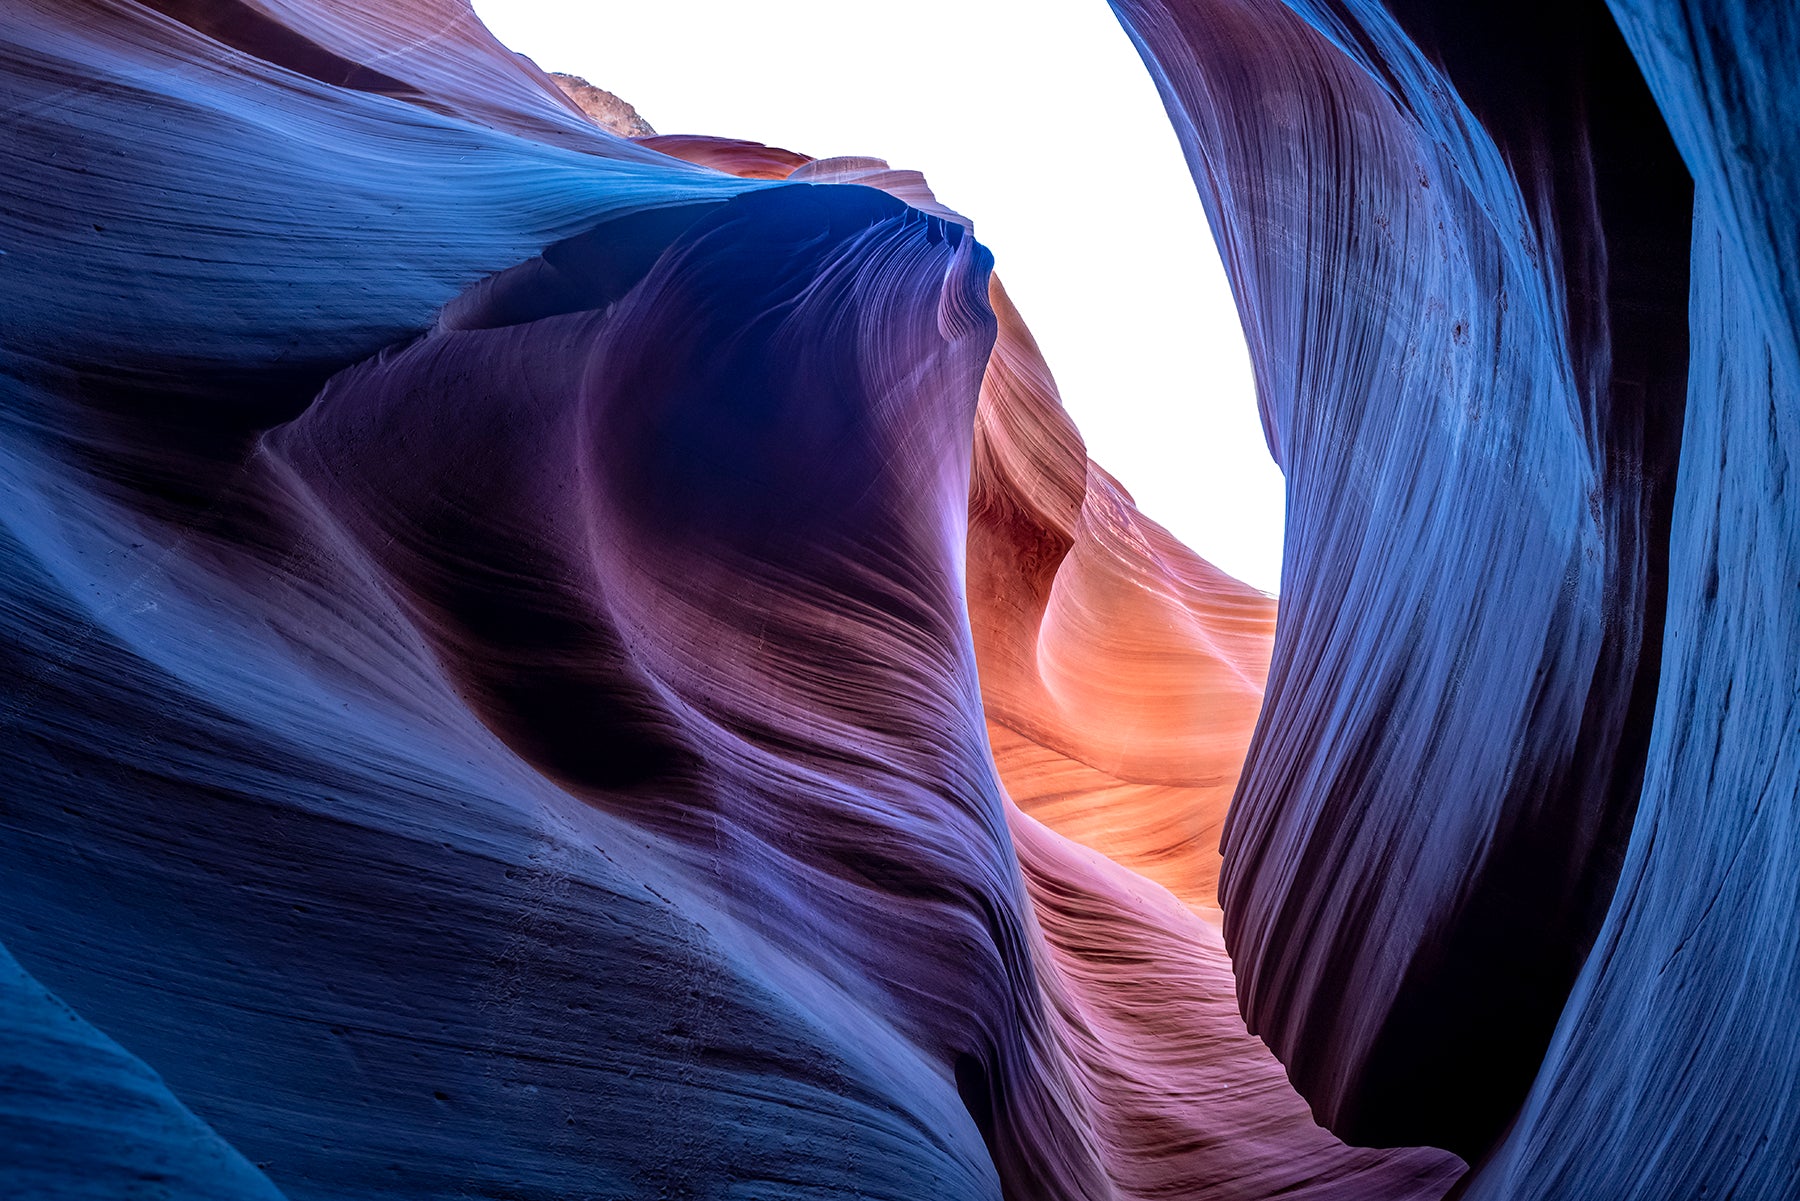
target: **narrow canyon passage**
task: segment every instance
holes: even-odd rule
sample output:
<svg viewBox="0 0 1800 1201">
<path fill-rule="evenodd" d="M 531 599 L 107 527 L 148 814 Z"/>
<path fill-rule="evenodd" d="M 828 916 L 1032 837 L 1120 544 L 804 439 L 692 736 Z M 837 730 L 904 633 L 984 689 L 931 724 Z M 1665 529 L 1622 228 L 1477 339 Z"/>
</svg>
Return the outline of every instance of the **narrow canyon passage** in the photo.
<svg viewBox="0 0 1800 1201">
<path fill-rule="evenodd" d="M 348 1198 L 1790 1198 L 1800 1193 L 1797 880 L 1800 876 L 1800 547 L 1788 479 L 1799 383 L 1800 17 L 1789 10 L 1637 0 L 1550 7 L 1278 0 L 1116 0 L 1182 142 L 1238 300 L 1289 508 L 1280 605 L 1183 548 L 1092 460 L 979 228 L 905 165 L 647 129 L 499 44 L 462 0 L 9 0 L 0 35 L 0 473 L 0 1185 L 18 1197 Z"/>
</svg>

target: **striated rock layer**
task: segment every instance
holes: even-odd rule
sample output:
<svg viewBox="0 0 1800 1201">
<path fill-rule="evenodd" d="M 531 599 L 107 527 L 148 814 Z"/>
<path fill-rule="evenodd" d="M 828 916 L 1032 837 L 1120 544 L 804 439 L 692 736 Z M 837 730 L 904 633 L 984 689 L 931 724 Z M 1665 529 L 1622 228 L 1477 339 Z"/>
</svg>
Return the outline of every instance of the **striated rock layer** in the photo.
<svg viewBox="0 0 1800 1201">
<path fill-rule="evenodd" d="M 1328 1126 L 1352 1140 L 1432 1142 L 1483 1160 L 1457 1195 L 1484 1198 L 1789 1197 L 1800 1193 L 1795 927 L 1795 505 L 1787 485 L 1796 389 L 1800 22 L 1789 7 L 1640 1 L 1570 6 L 1116 0 L 1164 93 L 1218 233 L 1256 359 L 1266 427 L 1290 483 L 1282 613 L 1263 712 L 1225 832 L 1222 896 L 1244 1010 Z"/>
<path fill-rule="evenodd" d="M 1037 819 L 1157 882 L 1216 920 L 1219 832 L 1258 709 L 1274 626 L 1275 602 L 1212 567 L 1141 514 L 1118 483 L 1089 460 L 1034 337 L 994 275 L 988 287 L 998 326 L 976 409 L 970 489 L 966 597 L 979 667 L 990 744 L 1009 796 Z M 881 160 L 848 158 L 815 161 L 793 152 L 734 140 L 680 136 L 645 139 L 643 144 L 747 178 L 821 179 L 828 174 L 881 187 L 918 208 L 968 223 L 940 204 L 918 172 L 894 170 Z"/>
<path fill-rule="evenodd" d="M 58 1039 L 42 1033 L 56 1002 L 24 977 L 0 997 L 8 1138 L 34 1152 L 0 1161 L 9 1190 L 80 1195 L 129 1173 L 191 1195 L 291 1196 L 1440 1197 L 1463 1168 L 1445 1152 L 1353 1150 L 1320 1128 L 1236 1012 L 1221 936 L 1175 897 L 1015 808 L 996 775 L 967 595 L 972 523 L 1077 488 L 1060 562 L 1009 568 L 1006 542 L 983 525 L 983 647 L 1043 649 L 992 677 L 1032 746 L 1104 778 L 1067 784 L 1039 813 L 1165 876 L 1195 905 L 1210 901 L 1208 847 L 1149 801 L 1105 788 L 1151 787 L 1215 824 L 1266 654 L 1271 605 L 1178 549 L 1084 460 L 1024 327 L 991 282 L 989 255 L 914 174 L 865 158 L 779 163 L 782 152 L 615 138 L 571 111 L 553 87 L 446 4 L 199 7 L 19 5 L 1 40 L 7 137 L 21 168 L 0 183 L 7 311 L 0 374 L 5 699 L 1 939 L 80 1019 Z M 1173 711 L 1133 735 L 1084 673 L 1097 621 Z M 1197 681 L 1157 673 L 1159 646 L 1209 673 Z M 1027 462 L 1020 448 L 1053 442 L 1074 457 Z M 1118 812 L 1116 844 L 1099 835 L 1094 807 Z M 69 1093 L 96 1072 L 85 1113 Z"/>
<path fill-rule="evenodd" d="M 16 0 L 0 27 L 0 559 L 0 1185 L 21 1196 L 1070 1198 L 1788 1198 L 1800 1192 L 1795 699 L 1800 693 L 1793 417 L 1800 384 L 1794 16 L 1661 0 L 1572 7 L 1258 0 L 1114 0 L 1166 97 L 1231 271 L 1291 504 L 1282 609 L 1182 549 L 1091 461 L 975 230 L 910 170 L 693 135 L 617 137 L 451 0 Z"/>
<path fill-rule="evenodd" d="M 992 290 L 1000 327 L 977 411 L 970 513 L 968 601 L 991 744 L 1007 792 L 1028 814 L 1166 887 L 1190 906 L 1217 918 L 1218 834 L 1258 709 L 1274 625 L 1275 602 L 1213 568 L 1136 511 L 1125 491 L 1090 459 L 1061 407 L 1054 382 L 1030 333 L 996 281 Z"/>
<path fill-rule="evenodd" d="M 1225 831 L 1221 897 L 1244 1010 L 1326 1124 L 1354 1142 L 1429 1142 L 1475 1158 L 1498 1139 L 1522 1098 L 1605 911 L 1637 800 L 1658 676 L 1667 531 L 1681 421 L 1689 184 L 1643 84 L 1605 13 L 1489 6 L 1287 5 L 1246 0 L 1123 0 L 1116 6 L 1152 65 L 1191 160 L 1245 318 L 1269 441 L 1289 480 L 1282 612 L 1263 711 Z"/>
<path fill-rule="evenodd" d="M 5 1180 L 14 1196 L 108 1198 L 145 1194 L 147 1185 L 166 1195 L 223 1201 L 266 1201 L 281 1196 L 266 1179 L 171 1094 L 155 1073 L 87 1023 L 23 971 L 7 951 L 0 948 L 0 1022 L 5 1023 L 0 1055 L 0 1146 L 6 1150 Z"/>
<path fill-rule="evenodd" d="M 1523 1111 L 1498 1154 L 1467 1193 L 1472 1198 L 1635 1195 L 1777 1197 L 1800 1195 L 1800 1118 L 1792 1087 L 1800 1066 L 1800 944 L 1795 937 L 1795 882 L 1800 872 L 1800 502 L 1790 486 L 1800 453 L 1800 224 L 1800 74 L 1800 12 L 1778 5 L 1747 12 L 1693 4 L 1621 2 L 1614 8 L 1693 174 L 1696 194 L 1689 309 L 1691 336 L 1686 420 L 1670 553 L 1669 630 L 1642 801 L 1613 903 Z"/>
</svg>

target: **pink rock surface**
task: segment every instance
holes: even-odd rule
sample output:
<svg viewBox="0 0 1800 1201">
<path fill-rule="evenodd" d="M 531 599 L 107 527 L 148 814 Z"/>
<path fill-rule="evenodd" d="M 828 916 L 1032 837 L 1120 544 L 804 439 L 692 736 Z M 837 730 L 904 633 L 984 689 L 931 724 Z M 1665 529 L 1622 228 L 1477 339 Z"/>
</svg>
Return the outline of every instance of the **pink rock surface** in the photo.
<svg viewBox="0 0 1800 1201">
<path fill-rule="evenodd" d="M 806 155 L 749 141 L 697 135 L 671 135 L 665 134 L 639 139 L 640 144 L 675 158 L 701 165 L 728 174 L 750 179 L 784 180 L 793 170 L 813 160 Z"/>
<path fill-rule="evenodd" d="M 1246 1032 L 1235 1003 L 1230 962 L 1217 929 L 1163 889 L 1012 809 L 1009 822 L 1037 922 L 1048 948 L 1053 1011 L 1091 1111 L 1098 1151 L 1114 1196 L 1137 1198 L 1441 1198 L 1465 1169 L 1455 1157 L 1433 1149 L 1382 1151 L 1350 1148 L 1318 1126 L 1266 1046 Z"/>
<path fill-rule="evenodd" d="M 1088 459 L 1034 340 L 997 281 L 990 290 L 1000 325 L 976 417 L 975 466 L 971 489 L 968 596 L 991 744 L 1009 795 L 1038 820 L 1150 878 L 1216 920 L 1219 834 L 1259 708 L 1275 621 L 1275 601 L 1216 570 L 1138 512 L 1121 486 Z"/>
</svg>

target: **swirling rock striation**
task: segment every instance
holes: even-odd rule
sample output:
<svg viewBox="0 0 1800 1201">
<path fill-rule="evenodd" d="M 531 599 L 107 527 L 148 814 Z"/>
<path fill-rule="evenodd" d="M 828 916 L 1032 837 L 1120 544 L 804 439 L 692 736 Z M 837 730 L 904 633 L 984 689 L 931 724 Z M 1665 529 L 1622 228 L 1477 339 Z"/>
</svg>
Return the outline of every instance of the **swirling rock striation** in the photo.
<svg viewBox="0 0 1800 1201">
<path fill-rule="evenodd" d="M 1626 0 L 1600 6 L 1118 2 L 1181 132 L 1247 321 L 1270 440 L 1289 474 L 1291 531 L 1269 694 L 1226 830 L 1222 897 L 1244 1008 L 1328 1126 L 1351 1139 L 1430 1141 L 1484 1159 L 1456 1195 L 1486 1198 L 1790 1196 L 1800 1190 L 1800 1115 L 1795 1112 L 1794 768 L 1795 534 L 1789 487 L 1800 305 L 1795 302 L 1800 25 L 1787 8 Z"/>
<path fill-rule="evenodd" d="M 1800 183 L 1799 13 L 1781 6 L 1752 9 L 1669 3 L 1618 3 L 1614 8 L 1695 178 L 1688 396 L 1670 559 L 1669 631 L 1643 798 L 1613 904 L 1530 1096 L 1507 1141 L 1466 1194 L 1483 1200 L 1524 1196 L 1791 1196 L 1800 1194 L 1800 1114 L 1792 1100 L 1800 1052 L 1794 1009 L 1800 991 L 1800 947 L 1794 938 L 1795 880 L 1800 877 L 1800 504 L 1791 488 L 1800 443 L 1800 298 L 1795 279 Z"/>
<path fill-rule="evenodd" d="M 966 597 L 975 430 L 997 333 L 988 254 L 915 175 L 867 158 L 793 162 L 779 179 L 739 179 L 599 130 L 451 5 L 173 5 L 23 5 L 4 33 L 7 139 L 21 154 L 0 206 L 8 311 L 0 373 L 5 698 L 0 937 L 92 1027 L 61 1043 L 41 1035 L 44 995 L 5 1010 L 6 1027 L 51 1082 L 74 1080 L 97 1046 L 143 1099 L 119 1170 L 160 1161 L 169 1188 L 307 1197 L 732 1195 L 897 1197 L 1440 1196 L 1463 1167 L 1444 1152 L 1352 1150 L 1318 1127 L 1236 1012 L 1218 933 L 1154 884 L 1060 838 L 1011 806 L 994 769 Z M 1110 525 L 1072 540 L 1077 556 L 1136 538 L 1165 557 L 1153 617 L 1184 612 L 1198 641 L 1209 589 L 1246 612 L 1232 649 L 1253 676 L 1270 607 L 1163 541 L 1107 486 Z M 1069 613 L 1106 612 L 1120 589 L 1077 558 Z M 983 428 L 1025 441 L 1064 422 L 1046 397 Z M 89 1177 L 6 1163 L 6 1183 L 77 1194 L 108 1179 Z M 1091 715 L 1066 727 L 1130 763 L 1134 748 Z M 58 1112 L 34 1104 L 19 1137 L 50 1146 Z M 1235 676 L 1222 710 L 1253 705 L 1254 683 Z M 430 45 L 403 37 L 408 21 L 444 30 Z M 1029 340 L 1009 314 L 1009 354 Z"/>
<path fill-rule="evenodd" d="M 993 298 L 1000 325 L 977 412 L 970 514 L 968 599 L 992 749 L 1007 791 L 1030 815 L 1157 882 L 1216 921 L 1219 832 L 1262 696 L 1275 617 L 1274 601 L 1211 567 L 1138 512 L 1125 491 L 1087 456 L 1034 339 L 996 281 Z"/>
<path fill-rule="evenodd" d="M 0 1183 L 19 1194 L 277 1197 L 604 1196 L 1425 1199 L 1792 1195 L 1799 1191 L 1794 704 L 1800 688 L 1792 417 L 1800 380 L 1793 17 L 1781 12 L 1633 0 L 1568 8 L 1258 0 L 1116 0 L 1164 93 L 1220 239 L 1254 354 L 1266 430 L 1290 482 L 1282 611 L 1173 542 L 1088 455 L 972 227 L 910 170 L 699 136 L 616 137 L 452 0 L 13 3 L 0 30 L 0 429 L 0 874 L 0 1082 Z"/>
<path fill-rule="evenodd" d="M 1244 1009 L 1326 1124 L 1354 1142 L 1430 1142 L 1475 1158 L 1494 1143 L 1516 1110 L 1605 911 L 1637 798 L 1657 682 L 1665 550 L 1682 408 L 1688 183 L 1641 79 L 1604 12 L 1457 6 L 1123 0 L 1115 6 L 1144 49 L 1192 163 L 1243 312 L 1270 444 L 1289 479 L 1283 605 L 1263 711 L 1225 831 L 1221 896 Z"/>
<path fill-rule="evenodd" d="M 966 592 L 991 745 L 1010 798 L 1052 828 L 1147 876 L 1216 920 L 1217 836 L 1257 711 L 1274 627 L 1274 601 L 1216 570 L 1142 515 L 1118 482 L 1089 460 L 1035 339 L 995 275 L 988 290 L 998 324 L 976 410 L 969 510 Z M 968 224 L 940 205 L 919 173 L 894 170 L 881 160 L 846 157 L 822 160 L 746 142 L 685 136 L 644 140 L 667 153 L 749 178 L 844 179 L 879 187 L 917 207 Z"/>
</svg>

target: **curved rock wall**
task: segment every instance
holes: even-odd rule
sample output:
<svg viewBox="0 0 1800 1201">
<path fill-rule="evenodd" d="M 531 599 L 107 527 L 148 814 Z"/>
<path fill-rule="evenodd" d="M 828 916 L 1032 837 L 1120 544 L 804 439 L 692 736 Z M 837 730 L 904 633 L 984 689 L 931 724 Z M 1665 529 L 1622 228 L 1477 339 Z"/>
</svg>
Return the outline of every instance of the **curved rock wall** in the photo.
<svg viewBox="0 0 1800 1201">
<path fill-rule="evenodd" d="M 1797 21 L 1784 11 L 1640 0 L 1572 7 L 1245 0 L 1115 0 L 1167 99 L 1240 297 L 1271 445 L 1288 474 L 1290 525 L 1281 609 L 1176 545 L 1088 455 L 974 228 L 910 170 L 690 135 L 622 139 L 599 128 L 453 0 L 19 1 L 0 25 L 0 559 L 0 876 L 0 1180 L 19 1195 L 1066 1198 L 1769 1198 L 1800 1193 L 1794 941 L 1800 562 L 1789 482 L 1799 377 Z"/>
<path fill-rule="evenodd" d="M 989 255 L 913 174 L 870 159 L 809 160 L 766 149 L 655 139 L 682 156 L 763 176 L 746 182 L 609 135 L 528 94 L 535 75 L 475 35 L 396 44 L 395 28 L 446 14 L 349 5 L 154 9 L 120 1 L 22 8 L 4 35 L 8 133 L 24 168 L 2 182 L 8 314 L 1 371 L 6 679 L 1 938 L 96 1029 L 162 1074 L 143 1136 L 169 1187 L 328 1197 L 660 1195 L 1037 1197 L 1441 1196 L 1463 1166 L 1442 1151 L 1354 1151 L 1320 1128 L 1236 1012 L 1220 935 L 1171 895 L 1022 814 L 995 773 L 966 598 L 973 504 L 1040 505 L 1057 488 L 1076 488 L 1067 564 L 1053 564 L 1044 623 L 982 635 L 1048 648 L 1021 688 L 1067 694 L 1041 728 L 1109 773 L 1150 772 L 1203 830 L 1217 820 L 1256 697 L 1272 606 L 1177 548 L 1084 458 L 1020 320 L 990 287 Z M 1070 664 L 1097 618 L 1145 655 L 1162 642 L 1211 674 L 1159 685 L 1185 707 L 1134 743 Z M 6 995 L 4 1070 L 75 1079 L 84 1045 L 39 1038 L 41 1000 Z M 1210 898 L 1204 842 L 1150 833 L 1146 858 L 1198 905 Z M 1074 474 L 986 476 L 1000 441 L 1072 449 Z M 1163 816 L 1081 781 L 1068 826 L 1113 807 L 1129 828 Z M 7 1159 L 0 1180 L 57 1194 L 56 1171 Z M 1031 407 L 1008 411 L 1006 365 L 1042 376 Z M 71 1196 L 109 1180 L 101 1159 L 65 1170 Z M 1155 568 L 1153 603 L 1132 602 L 1119 573 Z M 58 1110 L 14 1123 L 46 1146 Z M 1211 757 L 1197 781 L 1171 766 L 1196 747 Z"/>
<path fill-rule="evenodd" d="M 1222 899 L 1244 1007 L 1328 1126 L 1350 1138 L 1424 1140 L 1484 1158 L 1459 1197 L 1788 1197 L 1800 1189 L 1800 1126 L 1789 1097 L 1800 1054 L 1794 1030 L 1794 518 L 1787 488 L 1796 382 L 1797 55 L 1800 25 L 1785 7 L 1618 1 L 1617 30 L 1597 6 L 1137 3 L 1116 4 L 1163 88 L 1228 260 L 1258 364 L 1265 417 L 1290 483 L 1290 545 L 1268 699 L 1226 832 Z"/>
<path fill-rule="evenodd" d="M 1088 459 L 1030 331 L 996 281 L 993 298 L 1000 325 L 976 416 L 975 463 L 970 499 L 968 599 L 991 745 L 1006 790 L 1025 812 L 1156 882 L 1217 921 L 1218 835 L 1262 696 L 1275 617 L 1274 601 L 1218 571 L 1139 513 L 1119 484 Z"/>
<path fill-rule="evenodd" d="M 1740 12 L 1708 5 L 1620 3 L 1615 8 L 1693 173 L 1697 193 L 1690 296 L 1691 370 L 1670 561 L 1669 627 L 1650 760 L 1637 822 L 1611 910 L 1529 1099 L 1503 1148 L 1466 1194 L 1484 1199 L 1548 1196 L 1800 1196 L 1800 1114 L 1792 1101 L 1800 1047 L 1793 1006 L 1800 995 L 1800 952 L 1793 934 L 1800 847 L 1800 513 L 1790 488 L 1800 448 L 1800 304 L 1796 304 L 1796 211 L 1800 211 L 1799 16 L 1782 6 Z"/>
<path fill-rule="evenodd" d="M 1474 1158 L 1492 1145 L 1515 1111 L 1602 917 L 1636 800 L 1656 675 L 1666 530 L 1681 412 L 1687 180 L 1617 34 L 1583 12 L 1515 14 L 1509 6 L 1308 6 L 1238 0 L 1123 0 L 1115 5 L 1157 76 L 1195 172 L 1243 312 L 1267 428 L 1290 490 L 1282 611 L 1262 715 L 1225 831 L 1221 896 L 1244 1009 L 1327 1125 L 1357 1143 L 1429 1142 Z"/>
<path fill-rule="evenodd" d="M 14 1195 L 103 1199 L 142 1194 L 146 1187 L 206 1201 L 273 1201 L 281 1196 L 265 1178 L 175 1098 L 153 1071 L 98 1031 L 27 975 L 5 949 L 0 947 L 0 1023 L 5 1031 L 0 1053 L 0 1145 L 6 1148 L 5 1180 Z"/>
</svg>

